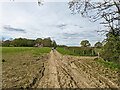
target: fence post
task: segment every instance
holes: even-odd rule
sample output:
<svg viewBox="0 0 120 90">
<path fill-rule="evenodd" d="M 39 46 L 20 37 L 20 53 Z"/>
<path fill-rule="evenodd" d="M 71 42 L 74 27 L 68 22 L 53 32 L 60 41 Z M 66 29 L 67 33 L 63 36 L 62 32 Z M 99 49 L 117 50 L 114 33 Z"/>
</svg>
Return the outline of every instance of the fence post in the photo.
<svg viewBox="0 0 120 90">
<path fill-rule="evenodd" d="M 83 51 L 83 56 L 84 54 L 84 49 Z"/>
<path fill-rule="evenodd" d="M 93 49 L 92 51 L 92 55 L 94 55 Z"/>
<path fill-rule="evenodd" d="M 74 52 L 75 52 L 74 48 L 73 51 Z"/>
<path fill-rule="evenodd" d="M 100 54 L 99 56 L 100 53 L 98 51 L 98 58 L 100 58 Z"/>
</svg>

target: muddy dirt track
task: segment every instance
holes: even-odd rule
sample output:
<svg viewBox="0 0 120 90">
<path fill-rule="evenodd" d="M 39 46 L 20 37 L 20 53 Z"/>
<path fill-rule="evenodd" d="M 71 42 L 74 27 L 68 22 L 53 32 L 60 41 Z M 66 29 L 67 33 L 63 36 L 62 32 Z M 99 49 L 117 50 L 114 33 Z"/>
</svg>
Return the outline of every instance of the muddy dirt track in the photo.
<svg viewBox="0 0 120 90">
<path fill-rule="evenodd" d="M 33 87 L 38 88 L 118 88 L 118 85 L 114 83 L 109 79 L 101 75 L 88 64 L 87 65 L 87 61 L 96 58 L 94 57 L 82 57 L 62 55 L 55 50 L 50 52 L 50 55 L 47 63 L 44 64 L 44 70 L 42 75 L 39 79 L 39 83 L 38 81 Z"/>
</svg>

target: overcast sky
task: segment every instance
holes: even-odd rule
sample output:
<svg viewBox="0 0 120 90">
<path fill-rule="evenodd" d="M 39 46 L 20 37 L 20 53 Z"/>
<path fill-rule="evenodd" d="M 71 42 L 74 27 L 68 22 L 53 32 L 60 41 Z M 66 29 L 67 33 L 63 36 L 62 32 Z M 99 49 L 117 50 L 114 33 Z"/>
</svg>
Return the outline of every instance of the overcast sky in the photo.
<svg viewBox="0 0 120 90">
<path fill-rule="evenodd" d="M 104 36 L 98 35 L 99 34 L 95 31 L 98 30 L 100 26 L 98 22 L 94 23 L 91 22 L 86 18 L 81 17 L 79 14 L 74 14 L 76 15 L 71 14 L 71 12 L 68 7 L 68 3 L 66 2 L 47 2 L 40 6 L 37 5 L 37 2 L 14 2 L 7 2 L 5 3 L 1 3 L 0 5 L 2 12 L 0 20 L 1 27 L 0 32 L 2 32 L 0 35 L 1 36 L 8 38 L 19 38 L 19 37 L 32 39 L 41 38 L 51 37 L 52 41 L 54 39 L 57 43 L 58 44 L 62 44 L 72 46 L 79 46 L 81 41 L 84 40 L 89 40 L 92 45 L 98 41 L 102 41 L 104 38 Z"/>
</svg>

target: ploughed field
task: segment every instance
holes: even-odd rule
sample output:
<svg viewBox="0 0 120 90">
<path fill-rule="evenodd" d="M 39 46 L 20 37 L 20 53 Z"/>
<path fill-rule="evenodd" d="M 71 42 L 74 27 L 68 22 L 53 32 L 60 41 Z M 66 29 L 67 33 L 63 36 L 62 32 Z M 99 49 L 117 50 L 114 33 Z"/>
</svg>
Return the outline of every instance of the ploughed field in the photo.
<svg viewBox="0 0 120 90">
<path fill-rule="evenodd" d="M 3 47 L 2 54 L 2 88 L 118 88 L 119 86 L 118 74 L 119 74 L 118 68 L 114 68 L 104 67 L 104 65 L 94 60 L 97 56 L 93 57 L 85 56 L 79 56 L 63 55 L 59 53 L 60 51 L 61 50 L 55 51 L 57 50 L 51 50 L 51 48 L 46 47 L 42 48 L 30 47 Z"/>
</svg>

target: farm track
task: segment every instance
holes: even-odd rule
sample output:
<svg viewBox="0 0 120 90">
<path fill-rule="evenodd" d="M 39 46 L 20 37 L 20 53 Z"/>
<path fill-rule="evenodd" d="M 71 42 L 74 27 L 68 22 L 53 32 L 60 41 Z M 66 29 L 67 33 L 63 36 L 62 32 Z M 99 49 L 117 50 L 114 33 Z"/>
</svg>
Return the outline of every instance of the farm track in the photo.
<svg viewBox="0 0 120 90">
<path fill-rule="evenodd" d="M 37 79 L 32 88 L 118 88 L 118 85 L 112 82 L 112 81 L 105 77 L 99 74 L 96 70 L 86 63 L 86 60 L 90 59 L 94 59 L 96 57 L 78 57 L 74 56 L 70 57 L 66 55 L 62 55 L 55 50 L 50 52 L 50 56 L 47 63 L 44 64 L 44 70 L 42 76 L 40 75 L 35 79 Z"/>
</svg>

